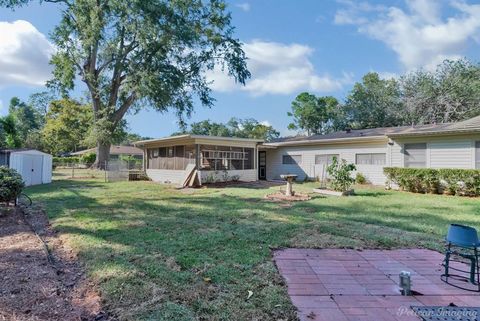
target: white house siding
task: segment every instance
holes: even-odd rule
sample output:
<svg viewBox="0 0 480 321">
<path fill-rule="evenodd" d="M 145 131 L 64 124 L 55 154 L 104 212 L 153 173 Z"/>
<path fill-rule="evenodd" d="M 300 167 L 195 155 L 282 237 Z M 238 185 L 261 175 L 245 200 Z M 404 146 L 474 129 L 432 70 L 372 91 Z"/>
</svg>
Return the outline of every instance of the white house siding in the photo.
<svg viewBox="0 0 480 321">
<path fill-rule="evenodd" d="M 385 142 L 358 143 L 340 143 L 325 145 L 322 144 L 309 146 L 299 146 L 279 147 L 276 149 L 271 149 L 267 150 L 267 179 L 280 179 L 280 174 L 294 174 L 298 175 L 298 180 L 303 180 L 307 176 L 310 178 L 315 178 L 321 175 L 321 170 L 319 165 L 315 166 L 315 155 L 330 154 L 338 154 L 340 159 L 344 159 L 350 163 L 355 163 L 357 153 L 385 153 L 388 164 L 387 144 L 385 139 Z M 362 173 L 371 183 L 382 186 L 385 182 L 385 177 L 383 174 L 383 166 L 375 165 L 357 165 L 357 171 Z M 288 165 L 282 164 L 282 155 L 302 155 L 302 160 L 301 165 Z"/>
<path fill-rule="evenodd" d="M 391 147 L 391 165 L 397 167 L 404 167 L 404 162 L 403 145 L 410 143 L 426 143 L 427 148 L 426 155 L 426 168 L 475 168 L 475 142 L 480 140 L 480 135 L 471 136 L 460 135 L 458 136 L 430 137 L 402 138 L 395 138 L 394 143 Z"/>
<path fill-rule="evenodd" d="M 227 173 L 230 181 L 232 176 L 238 176 L 240 181 L 249 182 L 258 180 L 257 179 L 257 169 L 253 169 L 249 170 L 228 170 Z M 219 181 L 223 181 L 224 179 L 224 172 L 222 171 L 200 171 L 202 183 L 204 183 L 209 180 L 208 179 L 209 176 L 213 176 L 215 180 Z"/>
<path fill-rule="evenodd" d="M 185 171 L 181 170 L 173 170 L 153 169 L 146 169 L 146 173 L 147 175 L 152 181 L 156 182 L 165 183 L 178 184 L 182 184 L 185 176 Z"/>
</svg>

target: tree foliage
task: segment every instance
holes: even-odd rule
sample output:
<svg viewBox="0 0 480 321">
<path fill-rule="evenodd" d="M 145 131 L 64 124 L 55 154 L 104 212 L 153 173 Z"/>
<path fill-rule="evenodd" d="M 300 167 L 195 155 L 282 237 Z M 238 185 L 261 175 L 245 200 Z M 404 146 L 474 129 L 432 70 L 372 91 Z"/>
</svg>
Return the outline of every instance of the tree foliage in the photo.
<svg viewBox="0 0 480 321">
<path fill-rule="evenodd" d="M 472 63 L 466 60 L 458 60 L 456 61 L 446 61 L 442 64 L 433 72 L 421 70 L 409 73 L 401 78 L 402 90 L 402 95 L 405 112 L 404 124 L 441 123 L 459 121 L 480 115 L 480 65 Z"/>
<path fill-rule="evenodd" d="M 184 0 L 180 1 L 154 0 L 149 1 L 137 0 L 127 1 L 117 0 L 94 1 L 90 0 L 61 0 L 65 8 L 61 21 L 52 32 L 52 39 L 57 49 L 51 61 L 54 66 L 53 78 L 48 84 L 66 93 L 73 89 L 77 75 L 86 85 L 91 98 L 93 114 L 92 122 L 96 128 L 98 149 L 97 162 L 102 164 L 107 158 L 112 135 L 126 113 L 145 107 L 151 107 L 159 111 L 174 109 L 181 123 L 194 110 L 193 97 L 197 96 L 203 105 L 212 106 L 213 100 L 205 72 L 219 66 L 237 81 L 243 84 L 250 75 L 246 67 L 246 59 L 240 43 L 233 35 L 234 29 L 231 25 L 231 16 L 226 10 L 226 4 L 221 0 Z M 27 0 L 1 0 L 0 4 L 9 7 L 25 4 Z M 45 0 L 45 2 L 59 2 L 56 0 Z"/>
<path fill-rule="evenodd" d="M 297 129 L 305 131 L 307 135 L 320 134 L 324 134 L 336 130 L 341 126 L 339 122 L 341 120 L 340 115 L 340 106 L 338 100 L 333 96 L 317 97 L 311 93 L 304 92 L 299 94 L 292 103 L 292 111 L 287 114 L 293 118 L 293 122 L 289 124 L 288 129 Z"/>
<path fill-rule="evenodd" d="M 460 121 L 480 115 L 480 65 L 464 60 L 451 61 L 446 60 L 433 71 L 428 71 L 421 69 L 410 72 L 396 79 L 382 79 L 377 73 L 371 72 L 366 74 L 361 81 L 356 83 L 348 94 L 343 104 L 336 102 L 333 97 L 318 97 L 309 93 L 300 93 L 292 103 L 292 112 L 288 114 L 293 117 L 293 121 L 288 128 L 304 130 L 308 135 L 352 128 L 354 129 L 452 122 Z"/>
<path fill-rule="evenodd" d="M 366 74 L 359 83 L 356 83 L 346 99 L 344 106 L 347 121 L 350 127 L 355 128 L 365 128 L 386 127 L 395 126 L 402 123 L 402 114 L 403 106 L 401 98 L 401 91 L 400 84 L 394 79 L 381 79 L 378 74 L 370 72 Z"/>
<path fill-rule="evenodd" d="M 62 99 L 51 102 L 49 109 L 46 115 L 45 125 L 42 131 L 45 146 L 47 151 L 53 154 L 58 155 L 67 152 L 76 151 L 91 147 L 85 142 L 89 133 L 93 115 L 91 107 L 87 104 L 83 104 L 71 99 Z"/>
<path fill-rule="evenodd" d="M 192 123 L 189 130 L 175 133 L 172 135 L 184 134 L 207 135 L 211 136 L 228 137 L 250 138 L 255 139 L 262 139 L 268 141 L 279 137 L 279 132 L 275 130 L 272 126 L 258 122 L 257 120 L 250 118 L 244 119 L 232 118 L 226 123 L 221 123 L 213 122 L 210 120 L 206 120 Z"/>
</svg>

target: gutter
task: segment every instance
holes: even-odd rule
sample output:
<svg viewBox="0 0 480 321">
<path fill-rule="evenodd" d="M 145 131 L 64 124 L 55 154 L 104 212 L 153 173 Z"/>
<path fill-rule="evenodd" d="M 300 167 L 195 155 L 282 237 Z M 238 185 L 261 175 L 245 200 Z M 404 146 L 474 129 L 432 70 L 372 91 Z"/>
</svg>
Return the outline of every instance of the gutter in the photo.
<svg viewBox="0 0 480 321">
<path fill-rule="evenodd" d="M 386 135 L 382 135 L 380 136 L 370 136 L 348 137 L 344 138 L 324 139 L 320 140 L 298 141 L 283 142 L 275 143 L 266 143 L 262 146 L 269 146 L 280 147 L 284 146 L 313 145 L 323 144 L 340 143 L 360 142 L 381 141 L 387 141 L 388 139 Z"/>
<path fill-rule="evenodd" d="M 403 133 L 391 134 L 385 135 L 392 138 L 401 137 L 407 137 L 428 136 L 437 136 L 454 135 L 458 135 L 472 133 L 480 133 L 480 129 L 478 128 L 474 128 L 476 129 L 461 129 L 455 130 L 433 131 L 417 132 L 407 133 Z"/>
</svg>

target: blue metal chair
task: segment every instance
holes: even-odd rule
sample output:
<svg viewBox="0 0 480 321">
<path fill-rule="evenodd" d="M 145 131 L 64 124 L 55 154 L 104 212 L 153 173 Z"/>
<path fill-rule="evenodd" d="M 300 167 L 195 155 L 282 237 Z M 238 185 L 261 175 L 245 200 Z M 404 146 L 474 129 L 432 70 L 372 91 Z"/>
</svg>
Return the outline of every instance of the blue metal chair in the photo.
<svg viewBox="0 0 480 321">
<path fill-rule="evenodd" d="M 472 284 L 477 286 L 478 290 L 473 290 L 480 292 L 480 278 L 479 255 L 480 242 L 477 231 L 475 228 L 458 224 L 451 224 L 448 230 L 446 241 L 447 242 L 445 256 L 443 263 L 445 269 L 441 279 L 450 284 L 448 281 L 448 277 L 453 277 L 461 280 L 468 281 Z M 462 258 L 470 261 L 470 271 L 463 270 L 450 266 L 450 262 L 462 262 Z M 463 275 L 450 274 L 450 270 L 463 273 Z M 469 278 L 465 277 L 464 274 L 469 274 Z M 463 288 L 466 290 L 471 290 L 473 289 Z"/>
</svg>

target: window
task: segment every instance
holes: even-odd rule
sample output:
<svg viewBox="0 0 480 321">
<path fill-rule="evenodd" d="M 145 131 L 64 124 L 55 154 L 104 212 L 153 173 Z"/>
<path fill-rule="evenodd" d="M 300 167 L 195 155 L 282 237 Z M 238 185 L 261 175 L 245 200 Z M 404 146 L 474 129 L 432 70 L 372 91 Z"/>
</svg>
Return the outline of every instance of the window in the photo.
<svg viewBox="0 0 480 321">
<path fill-rule="evenodd" d="M 476 169 L 480 169 L 480 141 L 477 141 L 475 144 L 475 167 Z"/>
<path fill-rule="evenodd" d="M 361 154 L 356 154 L 356 164 L 359 165 L 385 165 L 386 163 L 386 154 L 384 153 L 365 153 Z"/>
<path fill-rule="evenodd" d="M 301 164 L 301 159 L 302 159 L 301 155 L 283 155 L 282 159 L 282 163 L 286 165 L 297 165 Z"/>
<path fill-rule="evenodd" d="M 151 150 L 152 152 L 152 157 L 155 158 L 159 156 L 159 149 L 155 149 Z"/>
<path fill-rule="evenodd" d="M 327 165 L 327 166 L 333 163 L 333 159 L 335 156 L 338 162 L 340 160 L 338 154 L 325 154 L 323 155 L 315 155 L 315 164 L 318 165 Z"/>
<path fill-rule="evenodd" d="M 407 167 L 422 168 L 426 167 L 426 143 L 416 143 L 412 144 L 404 144 L 404 166 Z"/>
</svg>

